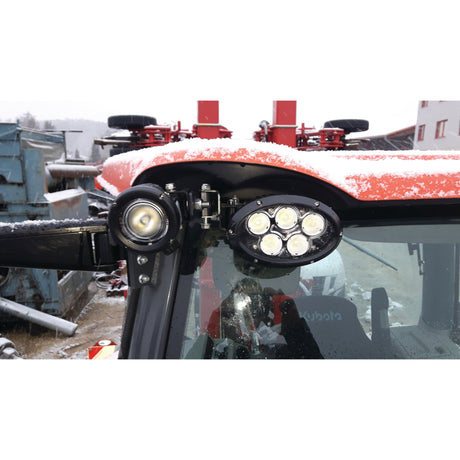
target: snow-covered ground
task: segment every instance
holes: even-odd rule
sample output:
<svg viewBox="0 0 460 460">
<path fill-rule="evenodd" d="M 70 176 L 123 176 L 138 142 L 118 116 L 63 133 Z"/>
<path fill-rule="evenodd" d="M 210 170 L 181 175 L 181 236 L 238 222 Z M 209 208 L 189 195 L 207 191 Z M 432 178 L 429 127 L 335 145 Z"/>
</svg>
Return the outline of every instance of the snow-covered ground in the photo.
<svg viewBox="0 0 460 460">
<path fill-rule="evenodd" d="M 79 325 L 73 337 L 67 337 L 44 329 L 37 335 L 31 335 L 28 330 L 7 331 L 4 335 L 15 344 L 21 358 L 26 359 L 87 359 L 87 348 L 95 345 L 101 339 L 113 340 L 119 346 L 126 303 L 125 297 L 107 297 L 104 289 L 97 288 L 91 284 L 90 289 L 91 299 L 81 312 L 77 318 L 72 320 Z"/>
<path fill-rule="evenodd" d="M 389 299 L 389 318 L 390 326 L 407 325 L 414 325 L 418 323 L 421 310 L 421 286 L 422 278 L 419 274 L 416 256 L 408 256 L 407 244 L 401 243 L 377 243 L 359 242 L 360 245 L 375 254 L 383 258 L 397 268 L 397 271 L 378 261 L 370 256 L 365 254 L 343 241 L 338 248 L 344 262 L 346 279 L 346 297 L 356 305 L 358 310 L 358 317 L 366 332 L 369 332 L 371 324 L 371 289 L 383 287 L 387 292 Z"/>
</svg>

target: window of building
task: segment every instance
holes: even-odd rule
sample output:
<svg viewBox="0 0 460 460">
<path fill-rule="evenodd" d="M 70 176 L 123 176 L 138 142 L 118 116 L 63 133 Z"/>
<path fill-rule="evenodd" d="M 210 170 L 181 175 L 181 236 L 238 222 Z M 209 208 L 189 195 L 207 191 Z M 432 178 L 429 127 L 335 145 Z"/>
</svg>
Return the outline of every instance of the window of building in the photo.
<svg viewBox="0 0 460 460">
<path fill-rule="evenodd" d="M 428 106 L 428 101 L 421 101 L 421 107 L 424 108 Z"/>
<path fill-rule="evenodd" d="M 424 124 L 422 125 L 420 125 L 418 129 L 418 135 L 417 139 L 418 141 L 422 141 L 424 140 L 425 128 L 426 125 Z"/>
<path fill-rule="evenodd" d="M 436 133 L 435 138 L 437 139 L 446 137 L 446 130 L 447 120 L 440 120 L 442 121 L 438 121 L 436 127 Z"/>
</svg>

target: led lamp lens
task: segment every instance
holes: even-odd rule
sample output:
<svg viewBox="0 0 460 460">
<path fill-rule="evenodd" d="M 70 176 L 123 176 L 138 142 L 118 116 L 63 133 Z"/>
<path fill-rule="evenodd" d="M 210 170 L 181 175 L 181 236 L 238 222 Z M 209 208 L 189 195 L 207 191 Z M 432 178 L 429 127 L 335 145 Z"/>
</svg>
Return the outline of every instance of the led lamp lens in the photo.
<svg viewBox="0 0 460 460">
<path fill-rule="evenodd" d="M 297 224 L 298 220 L 298 215 L 295 209 L 291 207 L 283 207 L 278 210 L 275 216 L 275 221 L 278 226 L 279 227 L 284 230 L 291 229 Z"/>
<path fill-rule="evenodd" d="M 227 230 L 227 236 L 230 247 L 254 265 L 261 267 L 265 264 L 278 267 L 298 267 L 317 262 L 332 252 L 338 245 L 342 237 L 342 227 L 339 216 L 327 205 L 311 198 L 298 195 L 273 195 L 262 197 L 244 204 L 232 214 Z"/>
<path fill-rule="evenodd" d="M 326 226 L 326 222 L 323 216 L 319 214 L 315 213 L 308 213 L 302 221 L 302 230 L 306 235 L 311 236 L 317 236 L 321 235 L 324 231 Z"/>
<path fill-rule="evenodd" d="M 270 226 L 270 220 L 268 215 L 264 213 L 257 212 L 252 214 L 248 219 L 247 225 L 250 232 L 255 235 L 261 235 L 267 232 Z"/>
<path fill-rule="evenodd" d="M 299 256 L 303 255 L 307 252 L 310 247 L 309 242 L 305 235 L 299 234 L 295 234 L 288 239 L 287 245 L 287 249 L 289 253 L 293 256 Z"/>
<path fill-rule="evenodd" d="M 130 235 L 141 240 L 152 240 L 163 233 L 167 224 L 167 220 L 164 211 L 157 205 L 151 202 L 143 202 L 135 202 L 130 206 L 129 206 L 124 215 L 124 219 L 125 228 Z"/>
<path fill-rule="evenodd" d="M 262 237 L 260 244 L 260 250 L 267 255 L 277 255 L 281 252 L 283 245 L 282 239 L 277 234 L 270 233 Z"/>
</svg>

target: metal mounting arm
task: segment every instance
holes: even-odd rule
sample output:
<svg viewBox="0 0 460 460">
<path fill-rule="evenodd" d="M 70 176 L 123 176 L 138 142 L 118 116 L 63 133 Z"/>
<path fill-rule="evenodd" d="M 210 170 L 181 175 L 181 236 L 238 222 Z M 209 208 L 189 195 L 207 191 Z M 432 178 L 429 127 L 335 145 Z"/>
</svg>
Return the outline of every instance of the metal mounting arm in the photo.
<svg viewBox="0 0 460 460">
<path fill-rule="evenodd" d="M 121 259 L 118 248 L 113 246 L 109 242 L 107 223 L 105 219 L 68 219 L 60 221 L 27 221 L 19 223 L 0 224 L 0 266 L 36 268 L 46 268 L 58 270 L 105 271 L 112 271 L 118 267 L 118 260 Z"/>
</svg>

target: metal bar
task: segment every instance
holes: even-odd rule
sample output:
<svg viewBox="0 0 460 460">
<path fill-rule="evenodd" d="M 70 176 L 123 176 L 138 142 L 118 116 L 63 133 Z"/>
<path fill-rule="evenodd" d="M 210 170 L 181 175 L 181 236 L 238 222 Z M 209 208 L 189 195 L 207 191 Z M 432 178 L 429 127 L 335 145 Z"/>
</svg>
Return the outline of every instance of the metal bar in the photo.
<svg viewBox="0 0 460 460">
<path fill-rule="evenodd" d="M 32 322 L 58 332 L 60 332 L 67 336 L 72 336 L 79 325 L 68 321 L 45 313 L 34 309 L 0 297 L 0 311 L 14 316 L 24 320 Z"/>
<path fill-rule="evenodd" d="M 90 165 L 82 165 L 60 164 L 50 164 L 46 167 L 50 174 L 54 178 L 69 178 L 90 177 L 94 177 L 98 176 L 101 172 L 102 168 Z"/>
<path fill-rule="evenodd" d="M 380 262 L 396 271 L 398 271 L 397 267 L 396 267 L 379 256 L 375 254 L 369 250 L 360 245 L 356 243 L 352 240 L 344 236 L 341 238 L 346 242 L 360 251 L 379 261 Z"/>
</svg>

